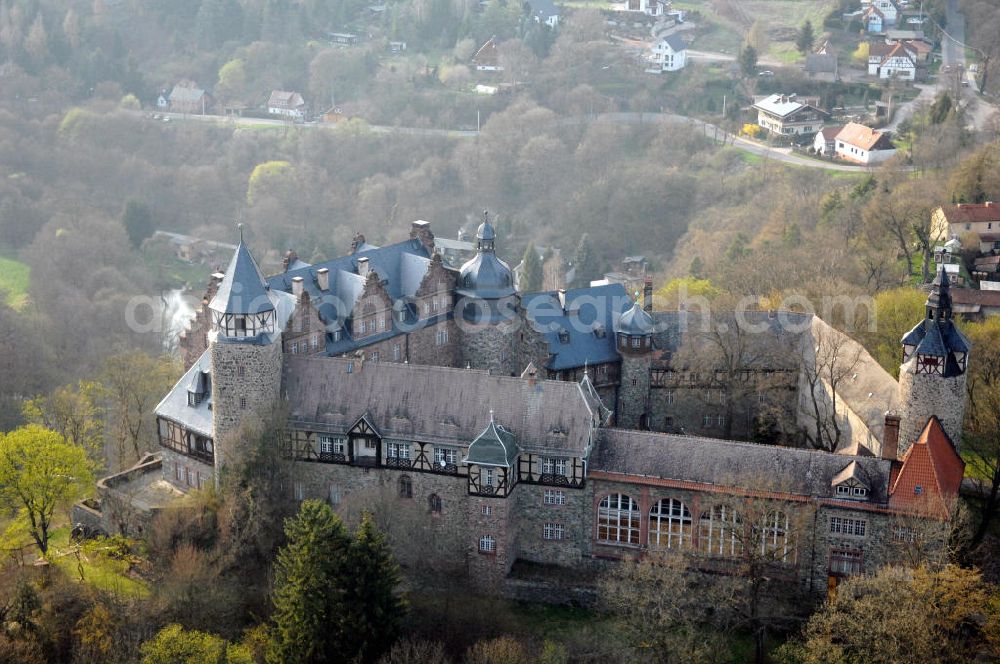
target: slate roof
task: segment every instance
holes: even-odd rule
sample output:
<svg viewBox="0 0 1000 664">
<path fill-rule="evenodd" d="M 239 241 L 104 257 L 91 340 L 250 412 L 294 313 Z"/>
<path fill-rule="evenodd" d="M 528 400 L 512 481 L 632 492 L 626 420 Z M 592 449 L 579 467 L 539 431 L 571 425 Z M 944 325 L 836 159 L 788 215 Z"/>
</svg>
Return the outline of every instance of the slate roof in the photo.
<svg viewBox="0 0 1000 664">
<path fill-rule="evenodd" d="M 188 370 L 154 409 L 155 415 L 174 421 L 188 429 L 208 437 L 212 437 L 212 426 L 213 418 L 210 391 L 210 378 L 211 364 L 209 352 L 205 351 Z M 188 390 L 191 385 L 204 385 L 209 388 L 203 400 L 196 406 L 188 406 Z"/>
<path fill-rule="evenodd" d="M 358 341 L 354 341 L 344 323 L 353 313 L 354 307 L 364 290 L 365 278 L 357 273 L 359 258 L 367 257 L 369 269 L 375 271 L 383 282 L 389 297 L 394 301 L 416 293 L 430 265 L 431 256 L 417 238 L 382 247 L 364 244 L 355 253 L 312 265 L 293 265 L 285 272 L 268 278 L 267 282 L 271 289 L 291 293 L 293 277 L 303 277 L 303 291 L 309 295 L 311 305 L 316 309 L 329 332 L 341 330 L 340 340 L 334 340 L 332 335 L 327 335 L 327 353 L 342 354 L 400 334 L 399 322 L 394 315 L 391 328 L 378 335 L 369 335 Z M 329 288 L 322 292 L 319 287 L 318 271 L 324 268 L 328 270 Z M 429 322 L 417 322 L 415 311 L 409 310 L 406 325 L 421 327 Z"/>
<path fill-rule="evenodd" d="M 617 319 L 615 323 L 615 331 L 632 336 L 644 336 L 651 335 L 654 331 L 654 321 L 652 316 L 644 310 L 640 302 L 636 301 L 629 309 L 621 314 Z"/>
<path fill-rule="evenodd" d="M 916 354 L 945 358 L 944 377 L 955 375 L 961 370 L 955 361 L 953 352 L 967 353 L 969 349 L 969 342 L 951 319 L 951 312 L 953 301 L 949 283 L 944 264 L 933 281 L 931 292 L 926 303 L 927 309 L 934 314 L 933 318 L 928 316 L 915 325 L 900 341 L 905 345 L 916 346 Z"/>
<path fill-rule="evenodd" d="M 169 96 L 170 103 L 193 103 L 200 102 L 205 93 L 203 89 L 188 87 L 179 85 L 175 85 Z"/>
<path fill-rule="evenodd" d="M 743 489 L 751 491 L 777 492 L 805 496 L 834 497 L 833 479 L 852 463 L 856 465 L 858 475 L 869 488 L 872 502 L 883 503 L 887 501 L 891 461 L 869 457 L 847 457 L 822 451 L 738 442 L 699 437 L 617 429 L 600 429 L 599 444 L 588 466 L 595 471 Z"/>
<path fill-rule="evenodd" d="M 546 339 L 550 356 L 546 369 L 557 371 L 619 360 L 613 328 L 615 317 L 626 310 L 632 302 L 621 284 L 610 284 L 601 286 L 565 290 L 565 306 L 560 301 L 560 294 L 557 290 L 523 294 L 522 305 L 530 322 Z M 603 328 L 603 337 L 597 332 Z"/>
<path fill-rule="evenodd" d="M 531 8 L 532 15 L 538 18 L 543 22 L 553 16 L 559 17 L 560 13 L 559 9 L 552 0 L 529 0 L 529 4 Z"/>
<path fill-rule="evenodd" d="M 674 53 L 678 53 L 687 49 L 687 45 L 679 33 L 673 33 L 661 39 L 661 43 L 665 43 Z"/>
<path fill-rule="evenodd" d="M 580 385 L 572 382 L 538 380 L 533 383 L 525 379 L 492 375 L 483 371 L 394 363 L 376 363 L 328 357 L 285 355 L 283 388 L 290 407 L 290 422 L 320 430 L 344 433 L 364 412 L 385 436 L 466 446 L 479 436 L 493 411 L 494 419 L 515 435 L 521 449 L 531 452 L 551 452 L 584 457 L 590 445 L 591 424 L 596 417 Z"/>
<path fill-rule="evenodd" d="M 274 306 L 269 296 L 269 288 L 256 262 L 245 245 L 241 240 L 225 272 L 225 276 L 209 306 L 212 310 L 222 313 L 244 315 L 252 315 L 274 310 Z"/>
<path fill-rule="evenodd" d="M 519 452 L 515 435 L 493 420 L 491 412 L 491 419 L 489 423 L 479 436 L 470 444 L 467 455 L 462 463 L 512 468 Z"/>
</svg>

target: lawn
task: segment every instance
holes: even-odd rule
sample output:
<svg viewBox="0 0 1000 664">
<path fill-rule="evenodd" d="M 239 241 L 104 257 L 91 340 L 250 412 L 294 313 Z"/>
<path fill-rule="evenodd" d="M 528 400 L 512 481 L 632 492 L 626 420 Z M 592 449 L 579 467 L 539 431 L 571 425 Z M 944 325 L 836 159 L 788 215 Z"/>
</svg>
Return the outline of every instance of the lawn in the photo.
<svg viewBox="0 0 1000 664">
<path fill-rule="evenodd" d="M 50 538 L 49 559 L 69 577 L 88 584 L 96 589 L 122 596 L 145 598 L 150 594 L 150 588 L 145 582 L 128 573 L 129 563 L 123 560 L 119 560 L 108 554 L 109 547 L 103 545 L 101 540 L 94 540 L 79 546 L 79 557 L 74 553 L 78 550 L 75 543 L 71 543 L 69 538 L 70 530 L 68 525 L 60 528 L 53 532 Z"/>
<path fill-rule="evenodd" d="M 17 260 L 0 256 L 0 298 L 9 306 L 15 309 L 20 309 L 27 303 L 30 271 L 27 265 Z"/>
</svg>

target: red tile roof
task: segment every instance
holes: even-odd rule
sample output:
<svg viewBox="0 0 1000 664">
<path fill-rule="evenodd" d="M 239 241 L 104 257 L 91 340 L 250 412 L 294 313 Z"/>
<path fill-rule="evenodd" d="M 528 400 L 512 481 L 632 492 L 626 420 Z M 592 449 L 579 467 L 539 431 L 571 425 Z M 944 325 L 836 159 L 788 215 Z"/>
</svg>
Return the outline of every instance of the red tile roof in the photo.
<svg viewBox="0 0 1000 664">
<path fill-rule="evenodd" d="M 950 223 L 960 223 L 981 222 L 1000 221 L 1000 206 L 993 202 L 987 202 L 982 204 L 964 204 L 941 206 L 941 209 L 946 219 Z"/>
<path fill-rule="evenodd" d="M 891 142 L 886 134 L 880 132 L 858 123 L 850 122 L 836 135 L 836 140 L 861 149 L 867 151 L 878 149 L 893 149 Z"/>
<path fill-rule="evenodd" d="M 918 438 L 904 456 L 899 472 L 891 486 L 889 504 L 891 508 L 915 510 L 929 513 L 949 519 L 963 479 L 965 465 L 937 417 L 932 416 Z"/>
</svg>

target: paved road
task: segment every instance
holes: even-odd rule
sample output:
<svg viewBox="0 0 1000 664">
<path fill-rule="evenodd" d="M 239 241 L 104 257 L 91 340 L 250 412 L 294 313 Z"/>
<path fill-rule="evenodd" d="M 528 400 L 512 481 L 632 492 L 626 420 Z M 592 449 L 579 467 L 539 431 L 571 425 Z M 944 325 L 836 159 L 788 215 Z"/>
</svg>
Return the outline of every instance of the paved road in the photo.
<svg viewBox="0 0 1000 664">
<path fill-rule="evenodd" d="M 720 141 L 727 140 L 736 147 L 764 158 L 789 165 L 845 172 L 862 173 L 870 171 L 868 167 L 823 161 L 796 154 L 789 148 L 777 148 L 739 137 L 733 137 L 724 130 L 706 122 L 685 116 L 667 113 L 603 113 L 590 116 L 570 116 L 557 119 L 555 123 L 561 126 L 594 123 L 617 124 L 647 124 L 652 123 L 687 124 L 702 132 L 706 136 Z M 161 114 L 173 121 L 204 121 L 235 126 L 254 126 L 267 125 L 279 127 L 311 129 L 320 128 L 336 130 L 337 125 L 323 124 L 310 124 L 294 125 L 286 121 L 271 119 L 245 118 L 227 118 L 219 116 L 186 115 L 171 113 Z M 479 135 L 476 130 L 455 130 L 369 125 L 370 130 L 377 133 L 394 133 L 455 138 L 470 138 Z M 134 112 L 149 117 L 148 112 Z"/>
</svg>

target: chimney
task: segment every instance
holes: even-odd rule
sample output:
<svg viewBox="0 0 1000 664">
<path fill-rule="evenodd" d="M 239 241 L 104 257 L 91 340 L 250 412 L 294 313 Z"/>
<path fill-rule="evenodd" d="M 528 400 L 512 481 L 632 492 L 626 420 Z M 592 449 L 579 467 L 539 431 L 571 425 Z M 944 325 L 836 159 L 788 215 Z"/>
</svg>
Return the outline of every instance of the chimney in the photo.
<svg viewBox="0 0 1000 664">
<path fill-rule="evenodd" d="M 432 256 L 434 252 L 434 236 L 432 232 L 428 221 L 420 220 L 412 222 L 410 234 L 411 239 L 418 239 L 428 252 Z"/>
<path fill-rule="evenodd" d="M 647 312 L 652 312 L 653 308 L 653 283 L 652 276 L 647 275 L 644 279 L 643 296 L 643 309 Z"/>
<path fill-rule="evenodd" d="M 287 272 L 292 264 L 294 264 L 298 259 L 297 253 L 293 250 L 289 249 L 286 253 L 283 259 L 283 271 Z"/>
<path fill-rule="evenodd" d="M 897 460 L 899 439 L 900 416 L 887 412 L 885 415 L 884 428 L 884 433 L 881 451 L 881 458 L 894 461 Z"/>
<path fill-rule="evenodd" d="M 566 310 L 566 289 L 558 289 L 558 297 L 560 306 L 563 312 L 567 311 Z"/>
<path fill-rule="evenodd" d="M 292 278 L 292 293 L 296 298 L 301 297 L 304 290 L 304 280 L 302 276 L 297 276 Z"/>
<path fill-rule="evenodd" d="M 317 278 L 318 286 L 321 291 L 329 291 L 329 268 L 321 268 L 317 270 Z"/>
<path fill-rule="evenodd" d="M 357 273 L 363 277 L 367 277 L 370 268 L 369 263 L 369 257 L 360 257 L 357 261 Z"/>
</svg>

